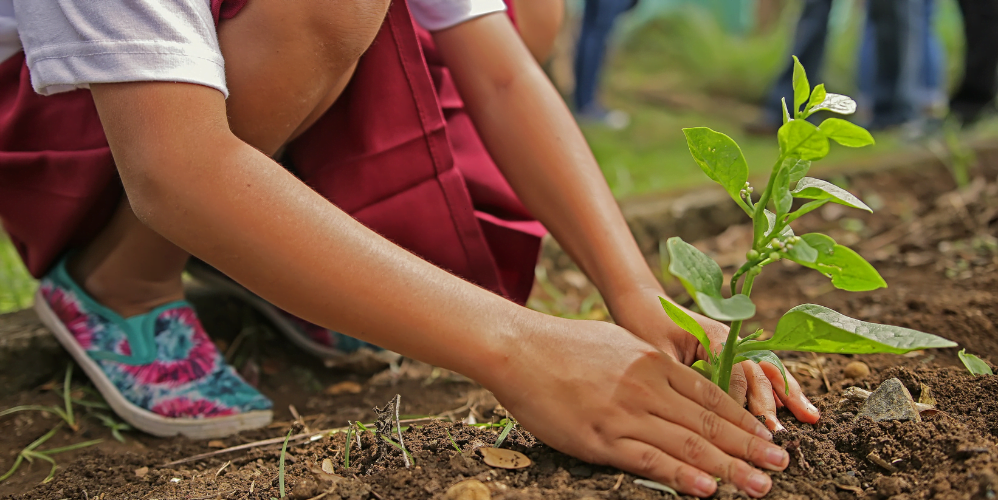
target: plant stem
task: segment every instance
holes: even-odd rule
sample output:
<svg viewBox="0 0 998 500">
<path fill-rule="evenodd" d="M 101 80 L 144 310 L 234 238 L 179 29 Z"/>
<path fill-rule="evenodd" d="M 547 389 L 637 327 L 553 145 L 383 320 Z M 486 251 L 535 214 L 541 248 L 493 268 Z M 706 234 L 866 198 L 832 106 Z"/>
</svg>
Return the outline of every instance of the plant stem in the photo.
<svg viewBox="0 0 998 500">
<path fill-rule="evenodd" d="M 729 389 L 731 373 L 738 339 L 743 322 L 742 320 L 738 320 L 732 322 L 727 339 L 721 353 L 718 369 L 718 377 L 717 384 L 725 393 Z M 746 296 L 750 296 L 755 277 L 760 273 L 762 267 L 753 267 L 747 273 L 743 284 L 741 293 Z"/>
<path fill-rule="evenodd" d="M 755 210 L 753 215 L 754 235 L 753 248 L 758 250 L 765 234 L 768 221 L 765 215 L 764 211 L 770 199 L 777 175 L 782 167 L 783 160 L 785 159 L 785 155 L 781 154 L 777 159 L 771 172 L 766 188 L 761 195 L 760 200 L 754 206 Z"/>
</svg>

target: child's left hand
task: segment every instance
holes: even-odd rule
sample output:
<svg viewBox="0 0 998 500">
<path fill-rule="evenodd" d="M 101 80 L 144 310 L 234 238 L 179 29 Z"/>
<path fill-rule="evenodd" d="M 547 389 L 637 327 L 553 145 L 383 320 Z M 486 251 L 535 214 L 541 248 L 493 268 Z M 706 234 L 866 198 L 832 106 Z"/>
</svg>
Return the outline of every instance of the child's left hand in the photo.
<svg viewBox="0 0 998 500">
<path fill-rule="evenodd" d="M 637 290 L 631 294 L 619 296 L 609 305 L 612 314 L 618 324 L 686 365 L 707 357 L 705 350 L 695 337 L 675 325 L 663 310 L 658 298 L 665 295 L 660 288 Z M 743 404 L 747 401 L 749 410 L 752 414 L 765 416 L 767 426 L 772 430 L 784 429 L 776 415 L 777 406 L 786 406 L 801 422 L 816 423 L 820 416 L 818 411 L 802 392 L 798 383 L 789 371 L 786 376 L 790 386 L 789 395 L 785 393 L 783 378 L 778 368 L 768 363 L 743 362 L 733 367 L 729 393 L 736 401 Z M 727 339 L 728 326 L 694 312 L 686 311 L 699 322 L 718 351 Z"/>
</svg>

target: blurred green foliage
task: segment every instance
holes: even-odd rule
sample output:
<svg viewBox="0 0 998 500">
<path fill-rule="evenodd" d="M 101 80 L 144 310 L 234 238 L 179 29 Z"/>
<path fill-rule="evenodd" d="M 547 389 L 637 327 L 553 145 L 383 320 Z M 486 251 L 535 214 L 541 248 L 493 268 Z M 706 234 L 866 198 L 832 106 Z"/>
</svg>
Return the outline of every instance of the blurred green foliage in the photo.
<svg viewBox="0 0 998 500">
<path fill-rule="evenodd" d="M 22 309 L 30 306 L 32 302 L 32 297 L 37 287 L 37 283 L 28 273 L 21 261 L 12 243 L 4 234 L 0 231 L 0 314 Z"/>
</svg>

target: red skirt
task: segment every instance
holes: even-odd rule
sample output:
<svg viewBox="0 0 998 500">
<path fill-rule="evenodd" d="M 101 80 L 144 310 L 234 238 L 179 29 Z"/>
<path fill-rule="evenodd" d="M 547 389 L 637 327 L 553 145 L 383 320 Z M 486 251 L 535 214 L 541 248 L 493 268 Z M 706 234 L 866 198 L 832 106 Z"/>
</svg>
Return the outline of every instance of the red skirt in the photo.
<svg viewBox="0 0 998 500">
<path fill-rule="evenodd" d="M 438 56 L 428 33 L 413 22 L 405 2 L 393 2 L 376 40 L 361 59 L 352 81 L 331 109 L 286 149 L 286 158 L 304 182 L 371 229 L 430 262 L 519 303 L 524 303 L 531 289 L 540 240 L 545 231 L 520 202 L 488 154 L 469 117 L 449 73 Z M 86 244 L 103 228 L 122 196 L 122 187 L 90 93 L 84 89 L 42 98 L 34 93 L 22 53 L 0 63 L 0 220 L 32 274 L 41 277 L 66 250 Z M 216 21 L 236 16 L 247 0 L 211 0 Z"/>
</svg>

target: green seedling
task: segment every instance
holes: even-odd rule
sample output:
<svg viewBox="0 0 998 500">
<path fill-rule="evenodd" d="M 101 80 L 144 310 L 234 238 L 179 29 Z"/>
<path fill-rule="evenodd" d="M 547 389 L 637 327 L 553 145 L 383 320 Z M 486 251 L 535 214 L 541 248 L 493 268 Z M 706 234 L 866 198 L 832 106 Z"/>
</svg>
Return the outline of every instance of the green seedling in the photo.
<svg viewBox="0 0 998 500">
<path fill-rule="evenodd" d="M 989 365 L 980 358 L 972 354 L 966 353 L 966 349 L 961 349 L 958 353 L 959 358 L 966 368 L 975 376 L 982 375 L 995 375 Z"/>
<path fill-rule="evenodd" d="M 503 429 L 498 437 L 494 447 L 498 449 L 505 440 L 516 425 L 516 421 L 512 418 L 507 418 L 500 422 L 501 425 L 505 422 Z"/>
<path fill-rule="evenodd" d="M 279 490 L 280 498 L 284 498 L 286 496 L 285 489 L 285 461 L 288 442 L 294 430 L 295 429 L 290 429 L 284 441 L 279 459 Z"/>
<path fill-rule="evenodd" d="M 758 194 L 748 180 L 749 167 L 738 145 L 728 136 L 705 127 L 684 129 L 691 155 L 707 176 L 722 186 L 753 222 L 753 241 L 745 262 L 730 279 L 730 297 L 722 296 L 723 276 L 720 266 L 698 249 L 676 237 L 668 239 L 669 271 L 678 278 L 703 314 L 718 321 L 731 321 L 728 337 L 717 353 L 703 329 L 687 312 L 663 297 L 661 303 L 671 319 L 701 342 L 710 358 L 696 362 L 693 367 L 727 392 L 733 364 L 744 361 L 767 362 L 777 366 L 783 375 L 787 394 L 786 371 L 774 350 L 851 354 L 880 353 L 902 354 L 913 350 L 952 347 L 957 344 L 937 336 L 900 327 L 861 322 L 819 305 L 805 304 L 793 308 L 779 320 L 773 336 L 767 340 L 759 340 L 762 330 L 740 339 L 743 322 L 756 314 L 756 307 L 750 297 L 754 281 L 764 267 L 784 259 L 818 271 L 831 279 L 832 286 L 847 291 L 869 291 L 888 286 L 876 269 L 857 253 L 819 232 L 795 236 L 790 223 L 830 202 L 872 212 L 859 198 L 832 183 L 806 176 L 812 163 L 828 155 L 830 140 L 847 147 L 864 147 L 875 143 L 868 130 L 839 118 L 828 118 L 816 126 L 806 119 L 820 110 L 845 115 L 855 112 L 856 103 L 847 96 L 826 92 L 823 83 L 811 89 L 804 69 L 794 56 L 793 86 L 794 95 L 792 108 L 783 103 L 783 124 L 776 134 L 780 152 L 764 189 Z M 794 200 L 804 201 L 794 211 Z"/>
<path fill-rule="evenodd" d="M 350 465 L 350 459 L 349 459 L 352 442 L 352 438 L 354 430 L 352 426 L 347 429 L 347 432 L 344 455 L 344 465 L 345 469 L 349 469 Z"/>
<path fill-rule="evenodd" d="M 463 453 L 460 447 L 457 443 L 453 436 L 450 434 L 449 430 L 445 430 L 446 433 L 456 451 L 460 454 L 463 455 Z"/>
<path fill-rule="evenodd" d="M 117 421 L 115 418 L 109 415 L 95 412 L 96 413 L 92 413 L 105 427 L 109 428 L 113 437 L 119 442 L 124 443 L 125 441 L 124 437 L 121 435 L 121 431 L 127 431 L 132 430 L 131 426 L 125 423 Z"/>
<path fill-rule="evenodd" d="M 100 443 L 102 440 L 93 440 L 57 448 L 37 452 L 37 448 L 53 437 L 63 426 L 65 422 L 59 422 L 55 427 L 20 451 L 16 457 L 14 463 L 10 469 L 0 477 L 1 482 L 11 477 L 25 460 L 32 464 L 35 459 L 41 460 L 51 464 L 51 468 L 49 473 L 42 483 L 47 483 L 53 479 L 58 466 L 52 455 L 87 447 Z"/>
<path fill-rule="evenodd" d="M 13 407 L 0 412 L 0 417 L 23 411 L 41 411 L 59 416 L 74 432 L 78 430 L 79 426 L 75 418 L 73 408 L 73 404 L 75 400 L 71 397 L 71 385 L 73 364 L 71 362 L 67 367 L 64 379 L 63 389 L 56 389 L 56 392 L 60 393 L 64 401 L 64 407 L 36 405 L 25 405 Z"/>
</svg>

